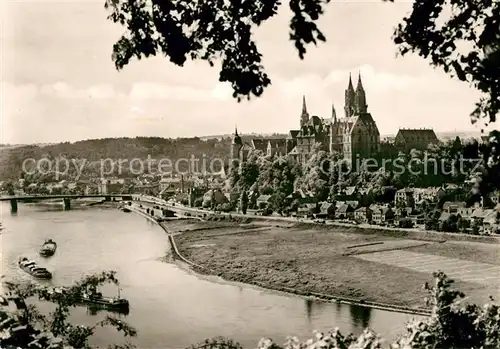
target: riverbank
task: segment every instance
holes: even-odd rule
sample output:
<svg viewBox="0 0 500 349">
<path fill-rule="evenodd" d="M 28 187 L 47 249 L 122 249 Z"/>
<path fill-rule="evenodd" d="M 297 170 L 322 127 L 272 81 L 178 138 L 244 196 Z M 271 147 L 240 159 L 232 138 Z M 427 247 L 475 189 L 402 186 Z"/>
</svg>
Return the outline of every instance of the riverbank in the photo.
<svg viewBox="0 0 500 349">
<path fill-rule="evenodd" d="M 226 220 L 215 222 L 168 222 L 165 230 L 175 231 L 175 237 L 170 233 L 170 240 L 178 260 L 182 260 L 182 265 L 205 277 L 228 281 L 305 297 L 368 306 L 375 308 L 423 315 L 428 314 L 424 301 L 427 294 L 422 288 L 423 283 L 432 281 L 432 272 L 422 273 L 395 265 L 389 265 L 356 258 L 360 254 L 381 251 L 410 251 L 436 256 L 488 263 L 492 265 L 500 265 L 498 245 L 494 244 L 451 242 L 444 243 L 440 240 L 428 239 L 423 236 L 419 239 L 411 239 L 391 232 L 361 229 L 362 233 L 357 230 L 331 226 L 327 229 L 309 224 L 279 224 L 259 221 L 243 224 Z M 467 294 L 470 302 L 478 303 L 487 301 L 488 294 L 496 294 L 494 289 L 485 285 L 457 280 L 456 286 Z"/>
<path fill-rule="evenodd" d="M 216 275 L 226 280 L 255 285 L 296 294 L 313 296 L 325 299 L 338 299 L 345 302 L 391 308 L 397 311 L 425 313 L 424 299 L 427 295 L 421 285 L 432 280 L 431 272 L 423 273 L 399 266 L 395 263 L 392 265 L 359 259 L 359 254 L 381 251 L 411 251 L 432 257 L 437 256 L 486 263 L 493 266 L 500 265 L 497 245 L 483 244 L 468 245 L 458 242 L 441 243 L 398 239 L 388 236 L 366 233 L 362 234 L 306 229 L 302 226 L 286 227 L 271 227 L 266 231 L 262 230 L 245 232 L 245 227 L 221 224 L 220 229 L 187 231 L 175 237 L 180 254 L 200 267 L 194 271 L 207 275 Z M 487 301 L 488 295 L 496 295 L 497 291 L 493 287 L 478 283 L 456 280 L 456 287 L 465 292 L 469 296 L 468 301 L 476 303 Z M 362 245 L 376 245 L 380 247 L 367 247 L 351 248 Z M 435 271 L 439 270 L 440 266 L 436 264 Z"/>
<path fill-rule="evenodd" d="M 155 222 L 159 224 L 168 235 L 174 257 L 179 267 L 183 269 L 194 273 L 202 278 L 213 282 L 237 285 L 241 286 L 244 285 L 265 290 L 296 296 L 308 299 L 312 299 L 371 307 L 377 309 L 407 313 L 418 315 L 429 315 L 429 310 L 422 307 L 410 307 L 403 305 L 377 302 L 368 300 L 345 296 L 338 294 L 334 295 L 315 292 L 310 290 L 305 291 L 299 287 L 289 287 L 282 285 L 274 280 L 252 280 L 246 277 L 242 278 L 199 264 L 187 257 L 180 251 L 176 239 L 187 233 L 202 233 L 205 228 L 196 226 L 201 223 L 187 220 L 182 223 L 178 221 L 164 222 L 159 223 L 152 217 L 139 208 L 132 207 L 132 211 L 143 216 L 150 221 Z M 211 227 L 205 226 L 206 230 L 212 230 L 218 236 L 222 236 L 228 233 L 226 229 L 232 230 L 229 234 L 240 233 L 257 233 L 264 229 L 259 225 L 255 226 L 250 224 L 246 224 L 235 231 L 239 224 L 233 222 L 224 224 L 225 226 L 213 226 L 213 222 L 205 222 L 200 225 L 206 225 L 210 223 Z M 181 228 L 181 224 L 188 224 L 191 229 L 184 229 L 182 233 L 176 233 L 168 226 L 173 224 Z"/>
</svg>

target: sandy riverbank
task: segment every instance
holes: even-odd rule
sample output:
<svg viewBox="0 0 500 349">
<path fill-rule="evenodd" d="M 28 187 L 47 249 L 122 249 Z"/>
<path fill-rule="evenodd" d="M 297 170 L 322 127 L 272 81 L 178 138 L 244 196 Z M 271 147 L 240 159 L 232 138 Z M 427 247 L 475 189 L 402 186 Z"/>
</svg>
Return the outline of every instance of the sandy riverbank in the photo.
<svg viewBox="0 0 500 349">
<path fill-rule="evenodd" d="M 181 262 L 181 266 L 215 282 L 231 282 L 304 296 L 362 304 L 384 309 L 411 312 L 412 308 L 418 313 L 425 308 L 423 284 L 432 280 L 431 273 L 423 273 L 398 266 L 372 262 L 357 258 L 352 254 L 389 250 L 413 251 L 430 255 L 487 263 L 491 265 L 500 265 L 499 246 L 494 244 L 458 242 L 437 242 L 412 239 L 365 229 L 360 230 L 299 224 L 255 221 L 244 223 L 226 220 L 205 222 L 187 219 L 167 222 L 169 232 L 175 232 L 175 243 L 180 254 L 193 264 Z M 469 296 L 468 301 L 478 303 L 486 302 L 489 295 L 495 295 L 496 289 L 478 283 L 457 281 L 455 285 Z M 355 245 L 369 245 L 364 247 L 351 248 Z"/>
<path fill-rule="evenodd" d="M 380 243 L 380 250 L 402 250 L 465 260 L 500 265 L 500 258 L 497 245 L 483 244 L 468 245 L 458 242 L 437 243 L 403 239 L 366 232 L 362 234 L 342 232 L 341 228 L 327 230 L 306 228 L 302 226 L 284 227 L 269 226 L 267 230 L 252 228 L 252 225 L 241 225 L 219 222 L 219 228 L 203 229 L 203 223 L 193 224 L 190 230 L 176 236 L 175 240 L 180 253 L 189 260 L 203 267 L 194 269 L 199 273 L 216 275 L 226 280 L 257 285 L 265 285 L 270 288 L 302 294 L 325 294 L 341 297 L 362 303 L 374 302 L 408 308 L 425 308 L 424 298 L 426 294 L 422 287 L 424 283 L 432 280 L 431 274 L 418 272 L 397 266 L 367 261 L 349 254 L 353 245 Z M 469 282 L 457 281 L 456 286 L 466 293 L 472 302 L 484 302 L 490 294 L 495 295 L 496 291 L 487 285 Z M 371 247 L 372 252 L 377 248 Z"/>
</svg>

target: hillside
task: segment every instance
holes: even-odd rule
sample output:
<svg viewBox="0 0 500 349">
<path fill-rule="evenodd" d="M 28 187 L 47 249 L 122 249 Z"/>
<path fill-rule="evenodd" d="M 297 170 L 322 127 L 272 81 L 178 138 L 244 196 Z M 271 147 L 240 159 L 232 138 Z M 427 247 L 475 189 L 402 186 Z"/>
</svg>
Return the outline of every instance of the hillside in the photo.
<svg viewBox="0 0 500 349">
<path fill-rule="evenodd" d="M 168 159 L 173 162 L 179 159 L 189 159 L 193 157 L 201 162 L 205 161 L 209 171 L 210 161 L 216 159 L 213 163 L 214 167 L 213 171 L 219 171 L 221 160 L 227 164 L 232 135 L 221 135 L 219 136 L 169 139 L 156 137 L 114 138 L 97 139 L 80 141 L 71 143 L 67 142 L 55 144 L 25 145 L 0 148 L 0 180 L 6 180 L 19 179 L 23 170 L 23 162 L 31 158 L 37 161 L 41 159 L 49 159 L 54 163 L 57 158 L 62 157 L 69 159 L 85 160 L 84 177 L 94 177 L 98 174 L 96 170 L 102 161 L 109 163 L 137 159 L 145 160 L 149 158 L 158 160 L 163 159 Z M 276 138 L 280 135 L 263 135 L 252 134 L 241 136 L 245 140 L 249 140 L 254 137 L 271 138 Z M 184 171 L 188 168 L 187 161 L 179 161 L 179 170 Z M 131 177 L 130 173 L 125 170 L 121 177 Z"/>
<path fill-rule="evenodd" d="M 18 179 L 23 171 L 23 162 L 28 159 L 33 159 L 37 161 L 43 158 L 53 161 L 59 157 L 71 159 L 85 160 L 86 166 L 89 168 L 102 161 L 117 162 L 121 160 L 144 159 L 150 158 L 158 160 L 168 158 L 173 162 L 179 159 L 189 159 L 193 156 L 197 159 L 210 161 L 215 158 L 226 160 L 229 152 L 230 138 L 201 140 L 200 138 L 189 138 L 169 139 L 153 137 L 138 137 L 134 138 L 110 138 L 79 141 L 72 143 L 68 142 L 42 146 L 32 145 L 4 148 L 0 149 L 0 180 Z M 179 165 L 183 170 L 188 165 L 184 163 Z"/>
</svg>

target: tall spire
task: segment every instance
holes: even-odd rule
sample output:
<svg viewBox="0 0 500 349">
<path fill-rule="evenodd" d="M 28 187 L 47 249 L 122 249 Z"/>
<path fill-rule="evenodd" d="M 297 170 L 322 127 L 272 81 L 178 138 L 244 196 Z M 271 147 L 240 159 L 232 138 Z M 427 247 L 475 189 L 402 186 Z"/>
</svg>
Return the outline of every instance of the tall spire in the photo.
<svg viewBox="0 0 500 349">
<path fill-rule="evenodd" d="M 307 124 L 307 123 L 309 120 L 309 115 L 307 111 L 305 95 L 303 95 L 302 112 L 301 114 L 300 125 L 302 127 Z"/>
<path fill-rule="evenodd" d="M 336 111 L 335 110 L 334 104 L 332 101 L 332 118 L 334 123 L 338 122 L 337 121 Z"/>
<path fill-rule="evenodd" d="M 235 124 L 235 131 L 232 144 L 242 144 L 242 140 L 238 133 L 237 127 Z"/>
<path fill-rule="evenodd" d="M 351 73 L 349 73 L 349 78 L 348 91 L 350 92 L 351 90 L 354 91 L 354 89 L 352 81 Z"/>
<path fill-rule="evenodd" d="M 361 74 L 359 72 L 358 76 L 358 80 L 356 90 L 356 108 L 359 113 L 367 113 L 366 95 L 362 84 Z"/>
<path fill-rule="evenodd" d="M 362 86 L 362 81 L 360 71 L 358 74 L 357 88 L 355 89 L 358 91 L 363 90 L 364 92 L 363 84 Z"/>
<path fill-rule="evenodd" d="M 351 73 L 349 73 L 349 80 L 348 87 L 345 91 L 345 101 L 344 105 L 345 115 L 346 117 L 350 117 L 354 115 L 356 111 L 356 93 L 353 86 L 352 81 Z"/>
</svg>

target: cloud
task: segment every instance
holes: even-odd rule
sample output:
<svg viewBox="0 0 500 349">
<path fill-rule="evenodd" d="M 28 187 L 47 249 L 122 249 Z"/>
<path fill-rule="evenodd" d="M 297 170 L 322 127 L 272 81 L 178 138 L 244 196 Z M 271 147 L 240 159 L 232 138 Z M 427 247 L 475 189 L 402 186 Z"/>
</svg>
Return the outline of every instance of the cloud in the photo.
<svg viewBox="0 0 500 349">
<path fill-rule="evenodd" d="M 90 86 L 86 88 L 80 89 L 74 87 L 65 82 L 57 82 L 52 84 L 45 84 L 38 88 L 34 87 L 34 90 L 30 91 L 35 95 L 38 94 L 45 97 L 67 99 L 114 99 L 124 97 L 120 93 L 116 92 L 113 86 L 103 84 Z M 19 86 L 10 84 L 10 91 L 19 90 Z"/>
<path fill-rule="evenodd" d="M 136 106 L 132 106 L 134 107 L 131 107 L 130 111 L 135 114 L 139 114 L 140 115 L 145 113 L 144 110 Z"/>
<path fill-rule="evenodd" d="M 128 95 L 131 100 L 171 100 L 191 102 L 195 102 L 210 101 L 214 99 L 219 100 L 226 100 L 231 99 L 232 91 L 229 85 L 221 83 L 217 83 L 211 88 L 196 88 L 188 85 L 139 82 L 134 84 L 133 85 Z"/>
</svg>

